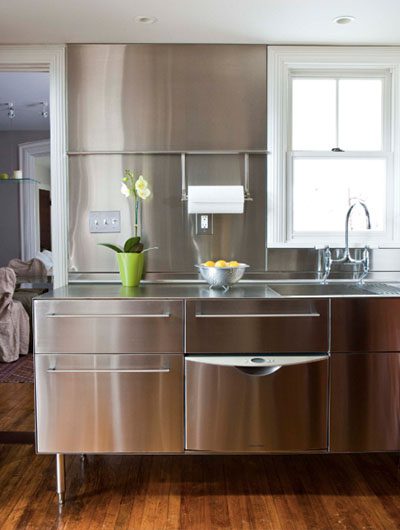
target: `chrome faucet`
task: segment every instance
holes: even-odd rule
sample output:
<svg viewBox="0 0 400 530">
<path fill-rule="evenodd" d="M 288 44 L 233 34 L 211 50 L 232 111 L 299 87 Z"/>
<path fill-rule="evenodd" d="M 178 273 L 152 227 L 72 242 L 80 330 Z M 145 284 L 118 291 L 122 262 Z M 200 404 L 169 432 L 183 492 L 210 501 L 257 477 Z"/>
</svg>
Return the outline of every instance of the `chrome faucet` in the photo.
<svg viewBox="0 0 400 530">
<path fill-rule="evenodd" d="M 324 252 L 324 257 L 323 261 L 324 267 L 324 271 L 322 279 L 322 283 L 326 283 L 332 268 L 332 264 L 339 263 L 349 263 L 362 265 L 363 270 L 358 280 L 361 284 L 369 272 L 369 262 L 370 264 L 369 250 L 367 246 L 364 247 L 361 260 L 351 256 L 349 245 L 349 223 L 352 212 L 355 206 L 359 204 L 363 207 L 367 221 L 367 229 L 371 229 L 370 213 L 364 201 L 357 198 L 354 203 L 349 208 L 346 215 L 345 228 L 345 246 L 342 257 L 333 260 L 329 246 L 325 247 Z"/>
<path fill-rule="evenodd" d="M 345 234 L 345 245 L 344 254 L 342 258 L 337 261 L 345 261 L 348 259 L 349 262 L 355 263 L 359 263 L 361 261 L 355 259 L 351 257 L 349 246 L 349 223 L 351 214 L 355 206 L 358 204 L 362 206 L 364 210 L 366 216 L 367 222 L 367 229 L 369 230 L 371 229 L 370 214 L 368 209 L 365 203 L 361 200 L 357 199 L 349 208 L 346 215 Z"/>
</svg>

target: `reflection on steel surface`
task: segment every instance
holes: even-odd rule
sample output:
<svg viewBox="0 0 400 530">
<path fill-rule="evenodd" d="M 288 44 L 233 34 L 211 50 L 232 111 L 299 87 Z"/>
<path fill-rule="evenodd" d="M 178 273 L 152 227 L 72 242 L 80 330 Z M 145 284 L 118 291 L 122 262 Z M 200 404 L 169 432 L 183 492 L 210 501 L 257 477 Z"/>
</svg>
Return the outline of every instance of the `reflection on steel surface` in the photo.
<svg viewBox="0 0 400 530">
<path fill-rule="evenodd" d="M 69 151 L 177 150 L 241 150 L 266 148 L 266 47 L 262 45 L 152 45 L 135 44 L 131 45 L 68 45 L 68 62 Z"/>
<path fill-rule="evenodd" d="M 78 354 L 52 355 L 35 354 L 36 387 L 36 406 L 37 448 L 39 452 L 62 453 L 143 452 L 182 452 L 183 446 L 183 355 L 105 355 Z"/>
<path fill-rule="evenodd" d="M 119 179 L 125 167 L 130 167 L 145 175 L 153 190 L 153 195 L 143 209 L 144 242 L 146 246 L 158 245 L 159 249 L 146 255 L 146 273 L 157 272 L 184 274 L 195 272 L 193 265 L 220 256 L 227 260 L 237 259 L 250 264 L 252 272 L 265 271 L 265 159 L 260 156 L 250 157 L 251 180 L 250 185 L 253 202 L 246 202 L 244 215 L 214 215 L 213 235 L 197 235 L 195 216 L 187 214 L 187 203 L 181 201 L 180 156 L 172 155 L 147 156 L 131 155 L 116 155 L 112 157 L 104 155 L 70 157 L 69 166 L 69 250 L 70 270 L 91 273 L 117 271 L 117 262 L 114 253 L 97 245 L 105 240 L 103 234 L 90 234 L 87 228 L 89 212 L 95 210 L 115 210 L 121 212 L 121 234 L 107 234 L 107 241 L 118 244 L 130 237 L 133 229 L 132 222 L 133 217 L 126 199 L 120 194 Z M 195 185 L 230 184 L 241 184 L 243 179 L 240 156 L 224 155 L 188 156 L 187 173 L 188 182 Z"/>
<path fill-rule="evenodd" d="M 327 406 L 328 384 L 328 356 L 322 361 L 281 367 L 278 371 L 257 377 L 233 366 L 224 366 L 186 361 L 186 448 L 190 450 L 224 452 L 235 452 L 302 451 L 327 449 Z M 280 356 L 275 356 L 277 363 Z"/>
<path fill-rule="evenodd" d="M 35 312 L 34 329 L 36 353 L 183 353 L 183 305 L 182 301 L 128 300 L 52 300 L 41 300 L 34 303 Z"/>
<path fill-rule="evenodd" d="M 331 388 L 331 450 L 335 452 L 376 451 L 398 451 L 400 447 L 400 353 L 364 353 L 358 354 L 344 353 L 342 354 L 333 354 L 331 360 L 332 373 Z"/>
<path fill-rule="evenodd" d="M 332 299 L 332 352 L 351 352 L 358 353 L 400 351 L 400 298 L 391 298 L 363 297 L 365 298 L 341 299 Z"/>
<path fill-rule="evenodd" d="M 328 301 L 321 299 L 286 299 L 251 300 L 247 299 L 225 300 L 219 298 L 207 300 L 188 300 L 186 304 L 187 311 L 186 320 L 186 347 L 188 353 L 236 353 L 251 352 L 255 353 L 280 352 L 328 352 Z"/>
<path fill-rule="evenodd" d="M 245 151 L 266 150 L 266 46 L 259 45 L 73 45 L 68 47 L 69 152 L 158 151 L 155 155 L 125 154 L 95 154 L 70 157 L 69 176 L 69 243 L 70 271 L 92 273 L 117 271 L 115 256 L 98 247 L 97 243 L 105 240 L 101 235 L 87 233 L 87 220 L 90 210 L 121 210 L 121 233 L 107 238 L 112 242 L 121 242 L 132 234 L 132 216 L 127 204 L 119 192 L 118 182 L 124 168 L 130 167 L 147 176 L 155 193 L 143 211 L 144 241 L 149 246 L 156 245 L 160 248 L 146 257 L 146 273 L 193 273 L 193 265 L 217 255 L 248 262 L 254 271 L 265 271 L 265 155 L 251 155 L 246 159 Z M 213 236 L 196 236 L 194 216 L 188 216 L 186 203 L 182 203 L 181 151 L 185 152 L 185 185 L 248 184 L 253 202 L 246 202 L 246 213 L 242 216 L 225 215 L 216 217 Z M 189 154 L 199 151 L 205 152 L 228 152 L 232 154 Z M 160 154 L 168 150 L 172 154 Z"/>
</svg>

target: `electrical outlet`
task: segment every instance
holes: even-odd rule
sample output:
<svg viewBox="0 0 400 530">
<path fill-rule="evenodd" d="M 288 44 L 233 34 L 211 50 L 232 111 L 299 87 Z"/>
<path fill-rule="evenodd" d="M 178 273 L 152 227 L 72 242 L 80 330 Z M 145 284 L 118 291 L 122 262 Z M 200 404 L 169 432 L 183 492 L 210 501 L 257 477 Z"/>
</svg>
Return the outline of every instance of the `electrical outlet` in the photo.
<svg viewBox="0 0 400 530">
<path fill-rule="evenodd" d="M 212 214 L 196 214 L 196 234 L 199 235 L 212 235 L 213 233 L 213 218 Z"/>
<path fill-rule="evenodd" d="M 93 211 L 89 213 L 89 229 L 90 233 L 119 233 L 121 230 L 120 211 Z"/>
</svg>

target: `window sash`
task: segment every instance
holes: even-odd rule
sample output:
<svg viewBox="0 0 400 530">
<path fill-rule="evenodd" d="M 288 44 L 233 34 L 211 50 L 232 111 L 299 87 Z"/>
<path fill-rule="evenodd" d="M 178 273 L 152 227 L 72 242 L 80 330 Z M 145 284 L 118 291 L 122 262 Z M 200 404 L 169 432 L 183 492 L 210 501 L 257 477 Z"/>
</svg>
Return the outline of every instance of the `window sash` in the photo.
<svg viewBox="0 0 400 530">
<path fill-rule="evenodd" d="M 378 69 L 374 68 L 368 69 L 322 69 L 317 68 L 308 70 L 291 68 L 288 73 L 288 100 L 287 117 L 288 121 L 287 128 L 287 142 L 288 150 L 292 151 L 293 131 L 293 79 L 331 79 L 336 81 L 336 143 L 338 143 L 339 125 L 339 93 L 338 82 L 342 79 L 382 79 L 382 97 L 381 101 L 382 109 L 382 121 L 381 125 L 382 143 L 382 149 L 374 152 L 384 152 L 392 150 L 390 129 L 391 115 L 391 89 L 392 73 L 390 69 Z M 351 153 L 355 153 L 355 151 L 345 151 Z M 331 147 L 341 147 L 337 145 Z M 370 152 L 369 149 L 364 152 Z"/>
<path fill-rule="evenodd" d="M 389 243 L 393 240 L 393 199 L 394 195 L 393 176 L 393 153 L 389 152 L 367 152 L 363 151 L 351 152 L 309 151 L 292 151 L 287 153 L 286 162 L 287 171 L 286 194 L 286 241 L 284 246 L 310 246 L 342 243 L 344 230 L 334 231 L 294 231 L 293 223 L 294 219 L 294 180 L 293 169 L 295 159 L 322 159 L 326 158 L 345 159 L 385 159 L 386 163 L 386 176 L 385 180 L 386 194 L 385 230 L 351 231 L 350 238 L 351 243 L 355 245 L 359 242 L 362 244 L 378 242 L 382 244 Z M 343 228 L 345 220 L 343 218 Z"/>
<path fill-rule="evenodd" d="M 269 248 L 307 248 L 329 244 L 333 246 L 337 244 L 343 246 L 343 234 L 328 234 L 317 237 L 307 234 L 304 238 L 288 239 L 288 216 L 289 209 L 288 198 L 289 165 L 287 160 L 292 150 L 288 140 L 291 136 L 290 126 L 291 76 L 295 74 L 321 77 L 321 75 L 333 76 L 368 77 L 384 76 L 384 137 L 383 154 L 392 153 L 387 176 L 387 186 L 394 191 L 387 205 L 390 215 L 390 221 L 387 225 L 388 232 L 375 240 L 377 245 L 386 248 L 400 248 L 400 46 L 384 47 L 336 46 L 268 46 L 268 121 L 267 198 L 267 244 Z M 362 245 L 366 242 L 364 233 L 357 242 L 352 236 L 352 245 L 357 244 Z M 336 153 L 336 156 L 349 156 L 347 153 Z"/>
</svg>

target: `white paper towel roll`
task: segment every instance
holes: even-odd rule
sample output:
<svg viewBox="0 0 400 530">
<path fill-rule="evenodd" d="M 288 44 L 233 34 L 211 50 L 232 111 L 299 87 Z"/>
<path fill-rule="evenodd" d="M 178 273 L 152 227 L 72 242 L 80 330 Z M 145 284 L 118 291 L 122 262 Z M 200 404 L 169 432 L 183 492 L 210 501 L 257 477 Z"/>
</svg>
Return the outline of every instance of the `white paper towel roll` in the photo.
<svg viewBox="0 0 400 530">
<path fill-rule="evenodd" d="M 242 214 L 244 211 L 244 190 L 243 186 L 188 186 L 188 212 L 192 214 L 229 214 Z"/>
</svg>

